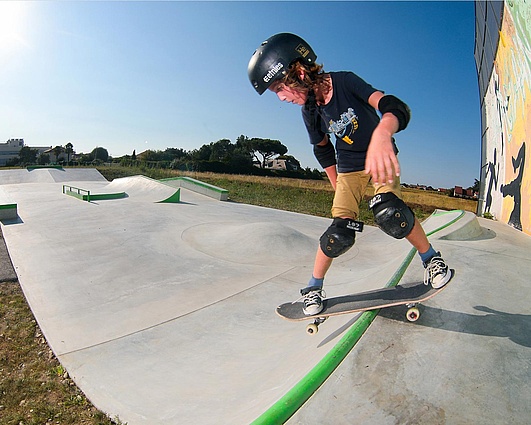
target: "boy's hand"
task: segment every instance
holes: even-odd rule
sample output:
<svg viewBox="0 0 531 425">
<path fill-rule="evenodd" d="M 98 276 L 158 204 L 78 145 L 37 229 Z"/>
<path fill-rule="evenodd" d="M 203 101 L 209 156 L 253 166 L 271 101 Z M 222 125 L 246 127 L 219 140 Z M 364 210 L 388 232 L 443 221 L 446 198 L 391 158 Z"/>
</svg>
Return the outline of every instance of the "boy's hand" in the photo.
<svg viewBox="0 0 531 425">
<path fill-rule="evenodd" d="M 365 173 L 370 174 L 374 185 L 384 185 L 393 182 L 395 177 L 400 176 L 400 168 L 397 157 L 394 151 L 392 140 L 392 132 L 388 131 L 383 124 L 383 119 L 374 131 L 368 148 L 365 166 Z"/>
</svg>

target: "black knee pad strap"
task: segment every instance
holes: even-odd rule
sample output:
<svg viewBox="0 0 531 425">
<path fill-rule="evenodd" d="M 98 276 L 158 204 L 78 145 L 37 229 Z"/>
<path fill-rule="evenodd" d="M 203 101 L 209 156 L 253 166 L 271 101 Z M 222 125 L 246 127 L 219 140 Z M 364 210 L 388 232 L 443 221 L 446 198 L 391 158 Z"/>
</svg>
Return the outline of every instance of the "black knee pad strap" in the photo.
<svg viewBox="0 0 531 425">
<path fill-rule="evenodd" d="M 358 221 L 347 219 L 335 218 L 330 226 L 320 238 L 320 245 L 321 249 L 325 255 L 331 258 L 335 258 L 343 254 L 354 245 L 355 239 L 355 233 L 363 231 L 363 223 Z"/>
<path fill-rule="evenodd" d="M 376 224 L 387 234 L 397 239 L 401 239 L 409 235 L 413 228 L 415 221 L 415 217 L 413 212 L 402 200 L 392 193 L 384 193 L 374 196 L 369 203 L 369 207 L 373 212 Z"/>
</svg>

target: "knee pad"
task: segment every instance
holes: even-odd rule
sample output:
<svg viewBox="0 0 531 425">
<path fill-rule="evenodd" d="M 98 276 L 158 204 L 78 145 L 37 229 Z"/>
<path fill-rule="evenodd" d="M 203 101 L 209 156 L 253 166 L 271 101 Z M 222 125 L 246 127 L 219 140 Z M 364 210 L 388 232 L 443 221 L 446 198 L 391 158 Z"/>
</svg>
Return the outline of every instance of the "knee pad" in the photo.
<svg viewBox="0 0 531 425">
<path fill-rule="evenodd" d="M 363 231 L 363 223 L 358 221 L 347 219 L 335 218 L 330 226 L 320 238 L 320 247 L 324 254 L 330 258 L 335 258 L 343 254 L 354 245 L 355 239 L 355 233 Z"/>
<path fill-rule="evenodd" d="M 369 207 L 373 212 L 376 224 L 387 234 L 397 239 L 401 239 L 409 235 L 413 228 L 415 221 L 415 217 L 412 211 L 402 200 L 392 193 L 384 193 L 374 196 L 369 203 Z"/>
</svg>

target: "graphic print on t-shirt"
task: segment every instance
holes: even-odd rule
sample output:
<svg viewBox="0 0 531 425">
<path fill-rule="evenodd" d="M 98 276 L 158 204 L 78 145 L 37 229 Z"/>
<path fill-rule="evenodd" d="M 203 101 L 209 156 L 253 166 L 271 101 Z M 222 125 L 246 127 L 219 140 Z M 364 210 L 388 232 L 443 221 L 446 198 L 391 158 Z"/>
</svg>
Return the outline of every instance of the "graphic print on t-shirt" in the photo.
<svg viewBox="0 0 531 425">
<path fill-rule="evenodd" d="M 329 120 L 329 131 L 334 133 L 337 137 L 349 144 L 353 144 L 355 142 L 350 138 L 354 132 L 358 129 L 358 118 L 353 109 L 349 107 L 347 112 L 342 113 L 337 121 Z"/>
</svg>

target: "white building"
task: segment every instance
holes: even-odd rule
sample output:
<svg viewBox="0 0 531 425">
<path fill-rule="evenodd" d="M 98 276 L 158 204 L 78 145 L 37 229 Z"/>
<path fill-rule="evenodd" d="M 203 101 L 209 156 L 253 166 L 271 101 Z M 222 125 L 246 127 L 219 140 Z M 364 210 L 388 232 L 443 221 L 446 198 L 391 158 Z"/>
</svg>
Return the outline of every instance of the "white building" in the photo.
<svg viewBox="0 0 531 425">
<path fill-rule="evenodd" d="M 4 143 L 0 143 L 0 166 L 5 166 L 9 160 L 13 159 L 19 156 L 20 149 L 25 146 L 24 143 L 24 139 L 10 139 Z M 51 146 L 44 147 L 31 147 L 31 149 L 36 149 L 38 152 L 38 154 L 41 154 L 50 149 L 51 149 Z"/>
<path fill-rule="evenodd" d="M 13 158 L 18 157 L 20 149 L 24 146 L 24 139 L 11 139 L 4 143 L 0 143 L 0 166 L 5 166 L 8 161 Z"/>
</svg>

